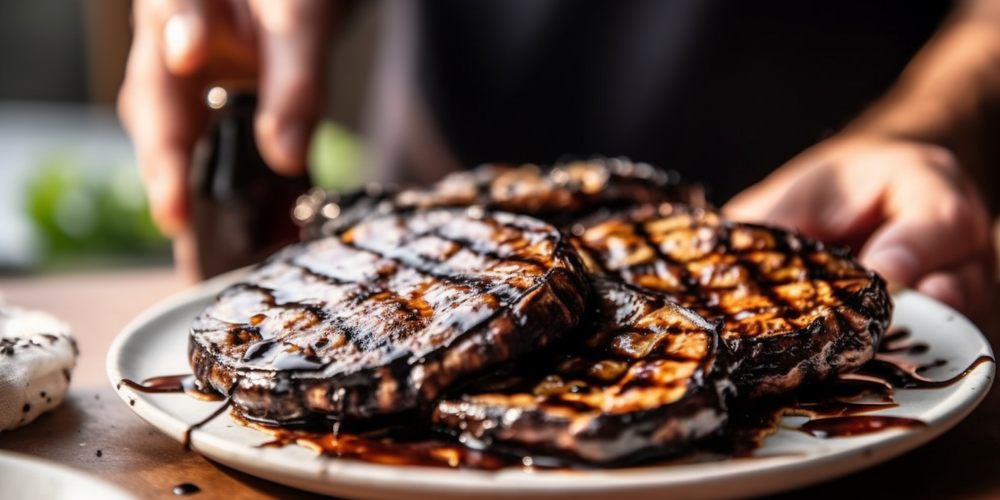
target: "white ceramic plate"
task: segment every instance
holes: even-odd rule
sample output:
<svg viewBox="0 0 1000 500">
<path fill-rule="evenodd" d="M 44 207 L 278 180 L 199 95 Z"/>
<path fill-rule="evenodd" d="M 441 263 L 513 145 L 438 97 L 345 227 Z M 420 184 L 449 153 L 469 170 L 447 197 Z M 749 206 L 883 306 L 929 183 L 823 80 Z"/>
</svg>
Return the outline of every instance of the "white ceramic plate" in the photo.
<svg viewBox="0 0 1000 500">
<path fill-rule="evenodd" d="M 65 466 L 26 455 L 3 451 L 0 451 L 0 498 L 7 499 L 30 500 L 135 500 L 134 497 L 114 486 L 87 474 Z"/>
<path fill-rule="evenodd" d="M 356 460 L 322 457 L 302 447 L 261 448 L 270 438 L 221 416 L 191 434 L 192 448 L 211 459 L 256 476 L 314 492 L 359 499 L 522 499 L 532 497 L 571 497 L 578 500 L 617 497 L 632 500 L 670 498 L 725 499 L 751 497 L 806 486 L 872 466 L 921 445 L 948 430 L 968 414 L 986 395 L 995 372 L 995 363 L 982 363 L 957 383 L 939 390 L 897 390 L 898 407 L 874 414 L 921 419 L 929 425 L 922 429 L 893 430 L 856 437 L 820 439 L 790 429 L 778 430 L 753 457 L 705 463 L 661 465 L 594 471 L 526 471 L 512 468 L 494 472 L 423 467 L 378 465 Z M 118 335 L 106 359 L 110 380 L 114 384 L 124 378 L 139 381 L 156 376 L 190 373 L 186 356 L 188 322 L 222 289 L 237 278 L 230 274 L 168 299 L 137 318 Z M 982 355 L 993 355 L 989 344 L 973 324 L 944 305 L 911 291 L 897 295 L 894 325 L 912 330 L 912 338 L 932 347 L 919 361 L 947 360 L 946 364 L 923 373 L 933 379 L 948 379 L 962 372 Z M 209 415 L 220 403 L 198 401 L 182 394 L 141 394 L 122 386 L 117 392 L 133 411 L 170 436 L 180 441 L 189 425 Z M 802 423 L 800 419 L 785 422 L 792 426 Z"/>
</svg>

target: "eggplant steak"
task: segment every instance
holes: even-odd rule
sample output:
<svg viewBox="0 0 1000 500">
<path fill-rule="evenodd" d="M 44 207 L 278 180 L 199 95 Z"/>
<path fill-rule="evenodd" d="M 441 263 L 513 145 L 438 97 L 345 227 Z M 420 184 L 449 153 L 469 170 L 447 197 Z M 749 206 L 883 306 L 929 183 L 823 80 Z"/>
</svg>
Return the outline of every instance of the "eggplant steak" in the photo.
<svg viewBox="0 0 1000 500">
<path fill-rule="evenodd" d="M 664 204 L 637 208 L 587 220 L 574 225 L 572 231 L 596 259 L 595 265 L 635 286 L 660 291 L 712 321 L 724 320 L 723 339 L 739 362 L 732 375 L 741 398 L 782 393 L 806 383 L 828 379 L 837 374 L 855 370 L 872 358 L 891 318 L 892 304 L 883 278 L 859 265 L 846 250 L 828 247 L 796 233 L 761 226 L 725 221 L 714 213 L 681 205 Z"/>
<path fill-rule="evenodd" d="M 489 378 L 466 391 L 463 397 L 441 401 L 434 414 L 435 425 L 467 443 L 477 442 L 516 452 L 567 458 L 592 463 L 620 463 L 646 456 L 688 449 L 694 441 L 716 433 L 726 420 L 725 398 L 730 386 L 727 376 L 731 358 L 720 344 L 718 326 L 709 323 L 695 313 L 671 302 L 662 294 L 641 290 L 614 279 L 594 278 L 587 315 L 573 332 L 541 359 L 522 364 L 511 374 Z"/>
<path fill-rule="evenodd" d="M 226 289 L 191 325 L 188 357 L 200 383 L 230 396 L 237 410 L 247 418 L 280 423 L 320 415 L 343 419 L 358 419 L 412 410 L 428 410 L 444 389 L 554 342 L 575 324 L 583 312 L 588 286 L 578 255 L 555 227 L 528 217 L 475 210 L 435 209 L 401 212 L 366 218 L 332 236 L 290 246 L 265 262 L 242 281 Z"/>
<path fill-rule="evenodd" d="M 415 208 L 479 206 L 488 209 L 528 215 L 559 225 L 601 208 L 626 206 L 643 203 L 680 202 L 704 205 L 703 193 L 698 187 L 679 184 L 679 174 L 642 163 L 614 158 L 562 163 L 549 168 L 534 165 L 484 164 L 473 170 L 451 173 L 430 187 L 399 190 L 373 185 L 365 189 L 345 194 L 320 190 L 300 199 L 296 209 L 296 218 L 302 226 L 307 238 L 333 234 L 367 213 Z"/>
</svg>

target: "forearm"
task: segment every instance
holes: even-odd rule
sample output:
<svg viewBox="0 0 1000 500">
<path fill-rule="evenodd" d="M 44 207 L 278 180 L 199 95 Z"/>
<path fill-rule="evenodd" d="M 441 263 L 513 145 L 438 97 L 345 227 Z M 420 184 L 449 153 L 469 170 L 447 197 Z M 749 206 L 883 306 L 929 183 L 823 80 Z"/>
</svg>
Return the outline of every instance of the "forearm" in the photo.
<svg viewBox="0 0 1000 500">
<path fill-rule="evenodd" d="M 981 162 L 985 144 L 983 133 L 999 115 L 1000 105 L 1000 5 L 991 0 L 977 0 L 960 4 L 947 22 L 909 64 L 896 85 L 878 102 L 847 127 L 845 133 L 868 133 L 917 140 L 941 145 L 953 151 L 964 164 L 975 169 Z"/>
</svg>

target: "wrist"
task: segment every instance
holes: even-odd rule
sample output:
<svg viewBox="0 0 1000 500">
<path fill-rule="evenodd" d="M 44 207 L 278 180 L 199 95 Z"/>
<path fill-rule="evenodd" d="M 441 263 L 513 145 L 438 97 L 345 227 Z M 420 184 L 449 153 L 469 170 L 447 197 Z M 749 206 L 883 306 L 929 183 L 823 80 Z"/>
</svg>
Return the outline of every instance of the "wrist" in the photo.
<svg viewBox="0 0 1000 500">
<path fill-rule="evenodd" d="M 899 82 L 879 101 L 846 127 L 844 133 L 874 135 L 938 145 L 953 151 L 963 164 L 974 167 L 981 164 L 985 141 L 984 130 L 989 130 L 989 121 L 1000 108 L 1000 30 L 996 29 L 1000 18 L 987 22 L 960 9 L 946 27 L 927 44 L 901 75 Z"/>
</svg>

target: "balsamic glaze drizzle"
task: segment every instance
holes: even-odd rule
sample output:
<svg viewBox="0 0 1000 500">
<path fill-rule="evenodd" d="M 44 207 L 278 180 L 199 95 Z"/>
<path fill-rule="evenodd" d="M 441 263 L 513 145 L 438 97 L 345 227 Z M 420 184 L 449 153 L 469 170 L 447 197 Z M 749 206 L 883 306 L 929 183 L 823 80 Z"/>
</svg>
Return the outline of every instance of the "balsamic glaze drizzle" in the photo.
<svg viewBox="0 0 1000 500">
<path fill-rule="evenodd" d="M 926 427 L 926 423 L 916 419 L 867 414 L 896 407 L 894 389 L 939 389 L 955 384 L 982 364 L 995 361 L 991 356 L 980 356 L 960 374 L 945 380 L 933 380 L 920 374 L 924 369 L 942 365 L 942 360 L 925 365 L 904 358 L 899 355 L 928 353 L 929 345 L 910 341 L 908 330 L 897 329 L 887 333 L 875 358 L 855 373 L 844 374 L 834 380 L 801 389 L 781 397 L 732 402 L 728 425 L 720 437 L 704 444 L 704 448 L 683 456 L 643 456 L 639 462 L 687 462 L 752 456 L 754 451 L 762 446 L 766 437 L 777 430 L 784 416 L 808 417 L 809 421 L 794 429 L 822 439 L 868 434 L 893 429 L 913 429 Z M 273 439 L 261 447 L 276 447 L 295 444 L 307 447 L 322 455 L 357 459 L 380 464 L 410 465 L 491 470 L 515 466 L 531 470 L 539 468 L 588 468 L 594 465 L 572 463 L 564 460 L 479 449 L 435 433 L 427 426 L 392 424 L 365 429 L 344 429 L 342 423 L 324 419 L 291 423 L 260 422 L 243 418 L 234 411 L 230 414 L 236 422 L 270 435 Z M 230 397 L 201 390 L 191 374 L 151 378 L 139 383 L 125 379 L 117 384 L 144 393 L 184 393 L 202 400 L 225 400 L 224 404 L 203 420 L 190 426 L 184 434 L 184 446 L 189 449 L 191 432 L 216 418 L 232 406 Z"/>
<path fill-rule="evenodd" d="M 138 383 L 128 379 L 122 379 L 115 388 L 127 387 L 137 392 L 146 393 L 173 393 L 182 392 L 196 399 L 207 401 L 222 401 L 225 397 L 214 391 L 202 388 L 193 375 L 183 375 L 163 376 L 150 378 Z"/>
</svg>

